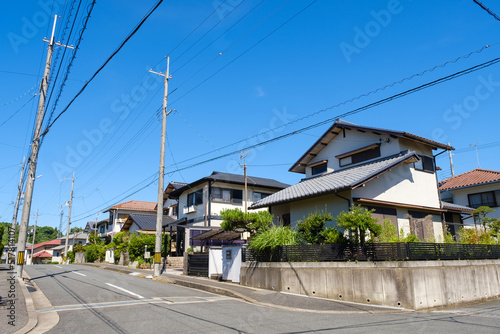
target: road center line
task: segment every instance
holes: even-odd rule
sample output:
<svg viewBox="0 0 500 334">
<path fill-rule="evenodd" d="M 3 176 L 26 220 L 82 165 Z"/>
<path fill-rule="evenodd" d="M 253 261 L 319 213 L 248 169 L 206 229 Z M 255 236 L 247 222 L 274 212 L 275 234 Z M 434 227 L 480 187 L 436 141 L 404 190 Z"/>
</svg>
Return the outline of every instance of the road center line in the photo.
<svg viewBox="0 0 500 334">
<path fill-rule="evenodd" d="M 128 293 L 141 299 L 145 298 L 144 297 L 135 293 L 125 289 L 117 286 L 110 283 L 105 283 L 108 285 L 124 292 Z"/>
<path fill-rule="evenodd" d="M 62 267 L 55 265 L 55 267 L 62 269 Z"/>
<path fill-rule="evenodd" d="M 74 271 L 71 272 L 82 276 L 87 276 L 87 275 Z"/>
</svg>

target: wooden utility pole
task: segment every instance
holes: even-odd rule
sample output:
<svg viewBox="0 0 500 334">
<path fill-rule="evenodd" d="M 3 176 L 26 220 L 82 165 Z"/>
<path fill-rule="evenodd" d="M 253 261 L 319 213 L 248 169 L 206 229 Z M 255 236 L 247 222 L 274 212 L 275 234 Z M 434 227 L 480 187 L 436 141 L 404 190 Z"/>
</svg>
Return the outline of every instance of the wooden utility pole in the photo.
<svg viewBox="0 0 500 334">
<path fill-rule="evenodd" d="M 58 42 L 54 43 L 54 38 L 57 16 L 55 14 L 52 32 L 50 40 L 43 39 L 44 41 L 49 43 L 48 48 L 47 58 L 40 90 L 39 102 L 31 150 L 31 154 L 29 160 L 29 168 L 27 181 L 20 227 L 17 249 L 17 254 L 16 277 L 21 279 L 23 269 L 27 235 L 34 185 L 35 176 L 41 136 L 40 137 L 44 115 L 44 111 L 46 96 L 48 88 L 51 65 L 52 55 L 54 44 L 61 46 L 66 47 Z"/>
<path fill-rule="evenodd" d="M 69 264 L 67 254 L 68 256 L 68 250 L 69 234 L 71 221 L 72 201 L 73 197 L 73 193 L 75 177 L 75 172 L 73 172 L 72 182 L 71 189 L 69 204 L 68 220 L 66 236 L 65 243 L 65 249 L 64 253 L 63 264 Z"/>
<path fill-rule="evenodd" d="M 166 137 L 166 129 L 167 117 L 170 112 L 167 112 L 168 86 L 169 80 L 171 78 L 169 74 L 169 57 L 167 57 L 167 68 L 165 73 L 156 72 L 151 69 L 148 72 L 165 77 L 164 78 L 164 92 L 162 114 L 161 146 L 159 170 L 158 191 L 157 214 L 155 242 L 154 267 L 154 278 L 160 275 L 162 236 L 163 201 L 164 183 L 165 151 Z"/>
<path fill-rule="evenodd" d="M 34 247 L 36 234 L 37 223 L 37 219 L 39 215 L 39 211 L 37 208 L 36 218 L 35 216 L 34 232 L 32 241 L 31 256 L 31 264 L 33 264 Z"/>
<path fill-rule="evenodd" d="M 247 166 L 245 160 L 246 156 L 252 151 L 245 152 L 247 153 L 240 152 L 240 157 L 243 161 L 244 175 L 244 212 L 247 213 L 247 206 L 248 208 L 247 201 Z"/>
<path fill-rule="evenodd" d="M 23 158 L 23 162 L 21 166 L 21 172 L 20 179 L 18 187 L 18 192 L 14 210 L 12 226 L 12 230 L 15 232 L 17 225 L 17 219 L 18 211 L 22 194 L 22 190 L 23 178 L 25 162 L 25 158 Z"/>
</svg>

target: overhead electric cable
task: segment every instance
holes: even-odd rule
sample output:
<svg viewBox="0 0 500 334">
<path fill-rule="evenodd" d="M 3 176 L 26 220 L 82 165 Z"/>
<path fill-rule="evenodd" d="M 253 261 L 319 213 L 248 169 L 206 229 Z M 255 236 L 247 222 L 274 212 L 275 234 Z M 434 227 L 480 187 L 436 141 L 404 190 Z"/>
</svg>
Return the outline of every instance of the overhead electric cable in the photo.
<svg viewBox="0 0 500 334">
<path fill-rule="evenodd" d="M 487 7 L 483 5 L 480 1 L 476 0 L 473 0 L 473 1 L 492 16 L 497 20 L 500 21 L 500 17 L 492 11 Z"/>
<path fill-rule="evenodd" d="M 141 20 L 137 26 L 129 33 L 125 39 L 106 60 L 89 79 L 80 90 L 71 100 L 68 104 L 57 116 L 52 122 L 48 124 L 41 136 L 45 136 L 53 125 L 68 109 L 72 104 L 83 92 L 86 88 L 93 80 L 98 74 L 114 57 L 123 47 L 135 34 L 145 22 L 151 15 L 159 6 L 164 0 L 158 0 L 157 2 L 148 12 Z"/>
<path fill-rule="evenodd" d="M 455 73 L 432 81 L 427 83 L 388 97 L 366 105 L 338 115 L 302 128 L 295 130 L 271 139 L 226 153 L 217 156 L 206 160 L 194 163 L 188 166 L 181 167 L 170 171 L 165 175 L 172 175 L 175 173 L 211 162 L 245 151 L 275 142 L 318 127 L 330 123 L 336 119 L 356 114 L 366 110 L 406 96 L 422 90 L 451 80 L 493 65 L 500 62 L 500 57 L 489 61 L 466 69 Z M 156 180 L 156 178 L 145 186 L 131 194 L 128 194 L 123 197 L 125 199 L 141 190 L 146 188 Z M 78 219 L 81 220 L 90 216 L 90 215 Z M 329 107 L 322 110 L 328 110 L 333 107 Z M 132 189 L 140 184 L 139 184 L 129 189 Z M 144 183 L 147 179 L 140 182 Z M 82 213 L 83 215 L 87 213 Z"/>
</svg>

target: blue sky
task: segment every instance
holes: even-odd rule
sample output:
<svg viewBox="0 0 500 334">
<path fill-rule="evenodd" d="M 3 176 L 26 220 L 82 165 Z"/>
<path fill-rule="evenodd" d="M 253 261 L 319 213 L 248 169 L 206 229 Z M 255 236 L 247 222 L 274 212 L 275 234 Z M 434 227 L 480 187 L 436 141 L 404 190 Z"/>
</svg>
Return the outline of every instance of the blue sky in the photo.
<svg viewBox="0 0 500 334">
<path fill-rule="evenodd" d="M 158 172 L 161 122 L 156 114 L 162 103 L 162 79 L 148 72 L 149 68 L 165 72 L 165 56 L 170 55 L 171 71 L 169 109 L 175 109 L 167 121 L 166 184 L 170 181 L 191 182 L 216 171 L 242 173 L 237 154 L 193 167 L 196 163 L 294 131 L 496 58 L 500 55 L 500 23 L 471 0 L 453 1 L 299 1 L 247 0 L 183 1 L 165 0 L 123 48 L 96 77 L 46 135 L 40 152 L 36 180 L 32 211 L 40 210 L 39 225 L 59 226 L 60 205 L 69 199 L 70 181 L 60 181 L 76 170 L 72 226 L 83 226 L 109 205 L 130 199 L 156 201 L 157 183 L 153 183 L 132 195 L 128 195 L 151 182 Z M 480 167 L 500 171 L 498 137 L 500 82 L 499 64 L 488 67 L 350 116 L 344 119 L 359 124 L 409 132 L 439 141 L 448 142 L 458 150 L 453 157 L 456 174 L 478 167 L 475 152 L 469 145 L 478 143 Z M 56 39 L 66 43 L 69 27 L 63 40 L 64 27 L 74 19 L 78 2 L 68 22 L 70 2 L 48 1 L 20 1 L 4 4 L 0 30 L 2 53 L 0 103 L 0 221 L 11 222 L 21 163 L 30 142 L 38 98 L 32 96 L 42 75 L 47 46 L 41 39 L 49 37 L 54 13 L 62 16 L 57 25 Z M 59 113 L 153 5 L 154 1 L 96 2 L 55 113 Z M 329 125 L 324 125 L 254 149 L 247 158 L 249 175 L 271 178 L 291 184 L 298 182 L 302 175 L 288 172 L 289 168 Z M 58 48 L 54 53 L 53 75 L 63 62 L 51 101 L 47 110 L 51 111 L 72 51 Z M 90 2 L 83 0 L 68 44 L 75 44 Z M 445 63 L 446 65 L 325 111 L 317 112 Z M 444 154 L 437 158 L 441 179 L 450 176 L 448 156 Z M 483 4 L 500 14 L 500 3 L 484 0 Z M 215 150 L 238 141 L 237 145 Z M 181 172 L 170 172 L 185 167 Z M 65 207 L 64 228 L 67 219 Z"/>
</svg>

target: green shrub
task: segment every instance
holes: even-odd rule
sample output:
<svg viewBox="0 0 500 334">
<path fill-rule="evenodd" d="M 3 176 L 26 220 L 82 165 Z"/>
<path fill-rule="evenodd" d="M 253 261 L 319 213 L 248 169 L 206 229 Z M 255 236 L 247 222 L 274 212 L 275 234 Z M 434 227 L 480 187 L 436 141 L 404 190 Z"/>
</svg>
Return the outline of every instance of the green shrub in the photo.
<svg viewBox="0 0 500 334">
<path fill-rule="evenodd" d="M 282 226 L 273 226 L 257 234 L 251 239 L 251 243 L 249 247 L 259 252 L 268 249 L 274 250 L 277 246 L 288 245 L 294 245 L 298 244 L 298 233 L 292 230 L 288 227 Z"/>
<path fill-rule="evenodd" d="M 105 248 L 103 244 L 90 244 L 85 247 L 85 251 L 86 261 L 91 263 L 96 261 L 98 260 L 103 261 L 105 258 L 105 252 L 106 252 Z"/>
<path fill-rule="evenodd" d="M 392 223 L 390 219 L 383 219 L 383 221 L 380 235 L 378 237 L 378 241 L 382 243 L 389 243 L 400 242 L 400 239 L 396 226 Z"/>
<path fill-rule="evenodd" d="M 460 239 L 460 243 L 465 244 L 494 244 L 496 243 L 489 231 L 480 230 L 472 229 L 468 229 L 462 228 L 459 233 Z"/>
<path fill-rule="evenodd" d="M 61 264 L 57 261 L 53 261 L 51 262 L 49 263 L 51 264 Z"/>
<path fill-rule="evenodd" d="M 343 233 L 336 229 L 329 227 L 331 228 L 327 228 L 320 233 L 323 243 L 328 244 L 340 244 L 347 243 L 348 240 L 345 237 Z"/>
<path fill-rule="evenodd" d="M 334 219 L 330 213 L 326 212 L 326 207 L 325 211 L 312 213 L 303 221 L 299 221 L 297 230 L 299 238 L 310 244 L 319 244 L 323 242 L 323 234 L 325 227 L 327 221 L 333 221 Z M 331 229 L 328 233 L 334 233 Z"/>
<path fill-rule="evenodd" d="M 75 252 L 73 251 L 68 251 L 68 258 L 70 262 L 70 263 L 74 263 L 75 259 Z"/>
<path fill-rule="evenodd" d="M 78 243 L 73 246 L 73 251 L 74 253 L 83 252 L 85 251 L 85 247 L 82 244 Z"/>
<path fill-rule="evenodd" d="M 131 261 L 135 261 L 140 259 L 144 259 L 145 245 L 149 253 L 150 251 L 152 257 L 155 249 L 155 235 L 147 234 L 140 234 L 138 235 L 133 235 L 129 243 L 128 250 Z"/>
</svg>

